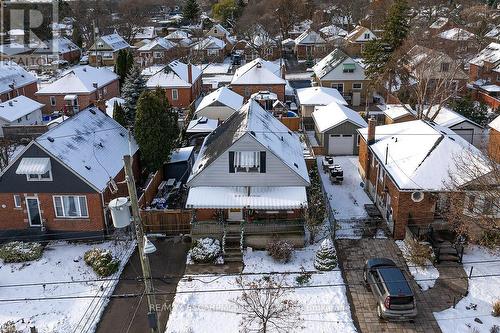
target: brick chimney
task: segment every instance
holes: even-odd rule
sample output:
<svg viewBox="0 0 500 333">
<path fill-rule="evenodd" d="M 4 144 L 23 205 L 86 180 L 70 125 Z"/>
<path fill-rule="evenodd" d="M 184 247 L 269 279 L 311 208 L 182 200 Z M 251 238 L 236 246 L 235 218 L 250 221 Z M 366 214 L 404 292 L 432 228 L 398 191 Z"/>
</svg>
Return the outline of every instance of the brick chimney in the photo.
<svg viewBox="0 0 500 333">
<path fill-rule="evenodd" d="M 368 121 L 368 127 L 367 144 L 369 145 L 373 144 L 375 141 L 375 135 L 376 123 L 376 119 L 372 116 Z"/>
<path fill-rule="evenodd" d="M 192 64 L 189 62 L 187 66 L 188 76 L 188 83 L 193 83 L 192 76 Z"/>
</svg>

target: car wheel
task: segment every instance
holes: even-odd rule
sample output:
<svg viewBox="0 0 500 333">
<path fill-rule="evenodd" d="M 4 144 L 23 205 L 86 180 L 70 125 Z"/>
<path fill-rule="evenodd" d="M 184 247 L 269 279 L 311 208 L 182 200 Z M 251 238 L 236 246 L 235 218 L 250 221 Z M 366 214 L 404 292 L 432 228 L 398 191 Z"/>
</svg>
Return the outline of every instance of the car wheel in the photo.
<svg viewBox="0 0 500 333">
<path fill-rule="evenodd" d="M 377 307 L 377 314 L 379 318 L 379 319 L 383 319 L 383 316 L 380 304 L 378 304 Z"/>
</svg>

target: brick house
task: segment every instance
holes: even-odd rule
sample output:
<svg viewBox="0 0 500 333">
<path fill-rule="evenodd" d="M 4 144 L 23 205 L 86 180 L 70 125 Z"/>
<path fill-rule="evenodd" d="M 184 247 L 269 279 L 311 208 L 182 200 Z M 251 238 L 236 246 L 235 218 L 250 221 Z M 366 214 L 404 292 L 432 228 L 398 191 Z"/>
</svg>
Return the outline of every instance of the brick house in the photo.
<svg viewBox="0 0 500 333">
<path fill-rule="evenodd" d="M 357 61 L 349 56 L 341 50 L 337 48 L 318 62 L 313 68 L 314 75 L 313 79 L 322 87 L 336 88 L 348 103 L 353 106 L 358 106 L 364 104 L 369 94 L 368 86 L 370 81 L 366 78 L 364 67 Z"/>
<path fill-rule="evenodd" d="M 49 114 L 56 111 L 62 111 L 71 114 L 75 113 L 93 104 L 98 100 L 106 100 L 119 96 L 119 77 L 113 72 L 106 68 L 86 65 L 73 68 L 65 73 L 61 78 L 39 90 L 36 94 L 36 98 L 40 103 L 45 104 L 44 110 L 44 114 Z"/>
<path fill-rule="evenodd" d="M 195 210 L 192 226 L 192 234 L 199 234 L 209 226 L 211 236 L 221 239 L 225 237 L 223 231 L 224 225 L 237 227 L 234 234 L 240 246 L 265 247 L 274 234 L 281 238 L 287 238 L 298 246 L 304 246 L 303 208 L 307 205 L 306 188 L 310 183 L 299 138 L 270 113 L 266 111 L 254 100 L 250 99 L 244 106 L 208 135 L 204 142 L 187 183 L 189 190 L 186 207 Z"/>
<path fill-rule="evenodd" d="M 62 60 L 66 61 L 71 64 L 79 62 L 81 54 L 81 49 L 74 43 L 69 39 L 65 37 L 58 37 L 44 43 L 43 47 L 36 48 L 31 56 L 36 56 L 40 58 L 39 63 L 49 64 L 55 60 Z"/>
<path fill-rule="evenodd" d="M 112 34 L 98 37 L 96 43 L 89 48 L 90 52 L 89 57 L 89 63 L 93 66 L 115 66 L 117 57 L 120 50 L 127 50 L 132 47 L 117 33 Z"/>
<path fill-rule="evenodd" d="M 176 44 L 167 39 L 163 37 L 159 37 L 149 42 L 135 50 L 136 61 L 140 64 L 141 67 L 145 67 L 157 64 L 163 64 L 167 63 L 175 56 L 176 52 Z"/>
<path fill-rule="evenodd" d="M 450 191 L 446 184 L 450 181 L 450 174 L 458 175 L 458 168 L 455 158 L 462 156 L 480 156 L 481 152 L 449 129 L 430 122 L 419 120 L 405 122 L 388 125 L 376 126 L 375 119 L 370 119 L 368 128 L 358 130 L 361 136 L 359 151 L 359 171 L 363 179 L 367 192 L 381 212 L 395 239 L 404 239 L 407 226 L 428 226 L 432 224 L 443 222 L 441 213 L 445 208 L 445 204 Z"/>
<path fill-rule="evenodd" d="M 185 64 L 177 60 L 174 60 L 168 65 L 149 78 L 146 84 L 148 89 L 155 89 L 159 87 L 165 90 L 166 95 L 169 102 L 173 107 L 186 108 L 201 95 L 202 81 L 202 72 L 200 68 L 191 64 Z"/>
<path fill-rule="evenodd" d="M 26 71 L 25 69 L 14 62 L 8 61 L 0 61 L 0 101 L 4 101 L 9 100 L 18 96 L 23 95 L 31 99 L 35 99 L 35 94 L 38 89 L 37 84 L 37 78 L 32 74 Z"/>
<path fill-rule="evenodd" d="M 284 79 L 284 69 L 277 64 L 258 58 L 245 64 L 237 69 L 230 84 L 230 88 L 237 93 L 242 96 L 247 100 L 251 95 L 260 91 L 268 91 L 276 94 L 279 100 L 284 101 L 285 99 L 285 88 L 286 82 Z"/>
<path fill-rule="evenodd" d="M 232 36 L 230 32 L 220 24 L 214 24 L 209 30 L 206 34 L 207 35 L 205 36 L 214 37 L 220 40 L 224 41 L 224 47 L 226 52 L 230 52 L 236 42 L 236 39 Z"/>
<path fill-rule="evenodd" d="M 191 53 L 193 57 L 201 62 L 222 62 L 226 54 L 226 42 L 216 37 L 208 36 L 191 46 Z"/>
<path fill-rule="evenodd" d="M 345 36 L 344 41 L 345 52 L 351 56 L 354 57 L 360 56 L 364 48 L 364 45 L 369 41 L 378 38 L 376 34 L 370 29 L 360 25 L 358 25 L 351 31 Z"/>
<path fill-rule="evenodd" d="M 21 235 L 26 234 L 61 237 L 76 235 L 104 235 L 112 226 L 107 205 L 112 198 L 119 196 L 126 196 L 128 192 L 125 184 L 118 184 L 116 193 L 108 183 L 111 177 L 116 183 L 124 181 L 123 156 L 129 153 L 129 142 L 127 130 L 96 107 L 89 107 L 58 125 L 33 141 L 15 158 L 3 172 L 0 178 L 0 200 L 4 208 L 0 212 L 0 230 L 3 235 Z M 134 159 L 134 171 L 139 174 L 137 154 L 138 148 L 133 138 L 130 146 Z"/>
<path fill-rule="evenodd" d="M 416 120 L 416 113 L 409 104 L 386 104 L 385 108 L 383 111 L 385 118 L 385 125 L 403 122 Z"/>
<path fill-rule="evenodd" d="M 500 116 L 498 116 L 488 125 L 490 129 L 489 133 L 488 152 L 490 158 L 499 163 L 500 163 Z"/>
<path fill-rule="evenodd" d="M 495 109 L 500 106 L 500 44 L 498 43 L 492 42 L 469 62 L 469 82 L 476 100 L 483 102 Z"/>
<path fill-rule="evenodd" d="M 312 29 L 308 29 L 295 39 L 295 48 L 294 50 L 298 60 L 302 60 L 313 59 L 325 56 L 327 48 L 327 43 L 325 39 L 318 33 Z"/>
</svg>

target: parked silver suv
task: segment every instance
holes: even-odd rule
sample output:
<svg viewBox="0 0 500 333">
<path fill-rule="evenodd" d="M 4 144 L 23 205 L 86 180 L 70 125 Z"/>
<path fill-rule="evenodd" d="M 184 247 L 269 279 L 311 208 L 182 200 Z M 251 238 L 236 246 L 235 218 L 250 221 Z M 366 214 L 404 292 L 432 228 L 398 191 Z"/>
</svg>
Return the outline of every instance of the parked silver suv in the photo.
<svg viewBox="0 0 500 333">
<path fill-rule="evenodd" d="M 380 318 L 390 320 L 405 321 L 413 319 L 417 316 L 417 309 L 414 294 L 407 281 L 403 272 L 392 260 L 385 258 L 373 258 L 366 261 L 363 273 L 363 276 L 366 287 L 371 290 L 377 301 L 377 313 Z"/>
</svg>

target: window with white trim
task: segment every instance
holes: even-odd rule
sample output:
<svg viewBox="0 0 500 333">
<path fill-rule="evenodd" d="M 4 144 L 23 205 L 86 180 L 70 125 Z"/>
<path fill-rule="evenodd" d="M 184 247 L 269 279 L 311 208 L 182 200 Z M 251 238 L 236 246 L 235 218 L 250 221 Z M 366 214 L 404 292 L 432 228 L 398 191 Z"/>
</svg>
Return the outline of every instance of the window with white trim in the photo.
<svg viewBox="0 0 500 333">
<path fill-rule="evenodd" d="M 364 39 L 370 39 L 370 33 L 365 33 L 364 35 Z"/>
<path fill-rule="evenodd" d="M 353 83 L 352 87 L 354 91 L 355 90 L 361 90 L 362 88 L 362 83 Z"/>
<path fill-rule="evenodd" d="M 234 162 L 235 172 L 260 172 L 260 152 L 252 151 L 238 151 L 240 152 L 235 152 L 234 157 Z"/>
<path fill-rule="evenodd" d="M 50 170 L 43 174 L 28 174 L 26 175 L 27 179 L 27 181 L 52 181 L 52 177 L 51 170 Z"/>
<path fill-rule="evenodd" d="M 342 83 L 332 83 L 330 87 L 338 90 L 340 94 L 343 94 L 344 90 L 344 84 Z"/>
<path fill-rule="evenodd" d="M 464 214 L 472 217 L 480 215 L 494 217 L 500 217 L 500 206 L 491 198 L 487 198 L 481 193 L 475 192 L 471 192 L 466 195 L 464 206 Z"/>
<path fill-rule="evenodd" d="M 153 52 L 153 57 L 157 59 L 159 59 L 163 57 L 163 53 L 161 52 Z"/>
<path fill-rule="evenodd" d="M 65 195 L 61 196 L 53 196 L 55 215 L 59 218 L 84 218 L 89 216 L 88 214 L 87 201 L 86 196 L 76 196 Z"/>
<path fill-rule="evenodd" d="M 55 106 L 56 104 L 56 97 L 54 96 L 50 96 L 50 102 L 51 106 Z"/>
<path fill-rule="evenodd" d="M 383 182 L 385 174 L 385 171 L 381 165 L 379 163 L 379 178 L 380 182 Z"/>
<path fill-rule="evenodd" d="M 17 208 L 21 208 L 21 201 L 22 203 L 21 195 L 16 195 L 12 196 L 14 197 L 14 207 Z"/>
<path fill-rule="evenodd" d="M 178 90 L 176 89 L 172 89 L 172 100 L 178 100 Z"/>
</svg>

